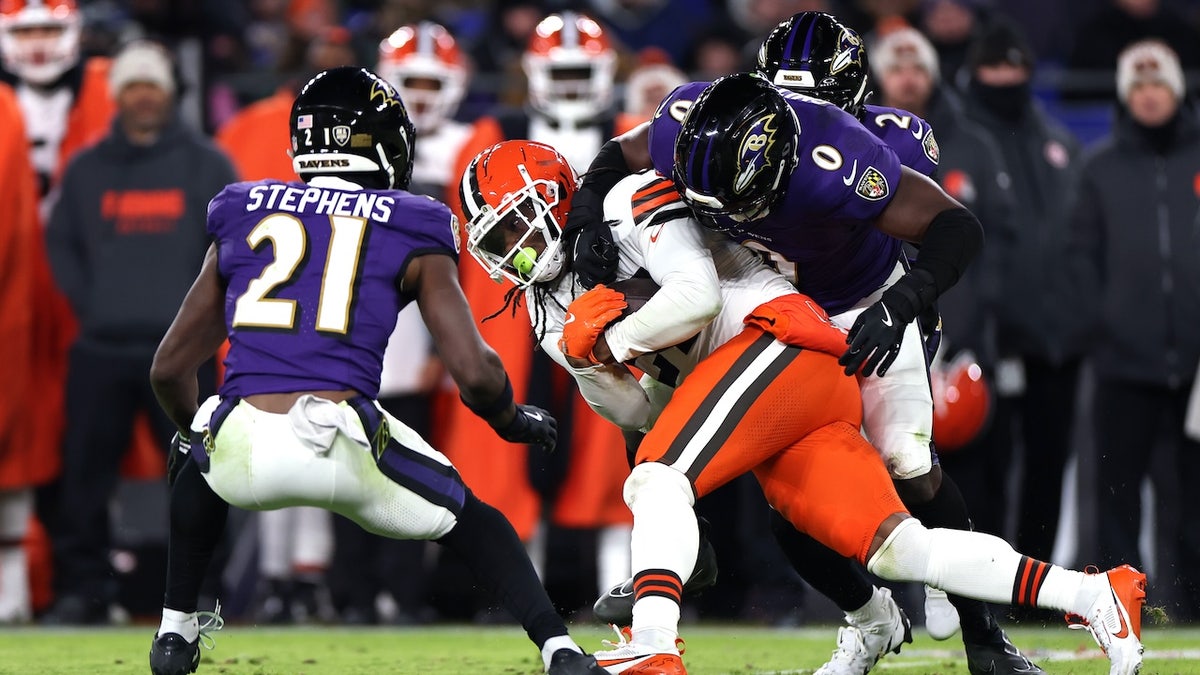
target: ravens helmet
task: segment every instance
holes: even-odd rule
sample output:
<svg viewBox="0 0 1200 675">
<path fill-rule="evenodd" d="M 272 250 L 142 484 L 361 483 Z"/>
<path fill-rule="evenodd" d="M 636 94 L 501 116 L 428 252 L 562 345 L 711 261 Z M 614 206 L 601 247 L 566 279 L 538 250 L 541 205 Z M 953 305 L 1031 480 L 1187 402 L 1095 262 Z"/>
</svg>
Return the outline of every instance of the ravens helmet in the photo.
<svg viewBox="0 0 1200 675">
<path fill-rule="evenodd" d="M 757 55 L 756 69 L 778 86 L 832 103 L 860 118 L 867 94 L 868 61 L 864 42 L 857 33 L 830 14 L 822 12 L 803 12 L 794 15 L 776 26 L 764 42 Z"/>
<path fill-rule="evenodd" d="M 680 194 L 705 225 L 719 229 L 748 229 L 747 223 L 763 218 L 784 194 L 790 176 L 797 163 L 799 124 L 795 114 L 783 93 L 758 73 L 739 73 L 718 79 L 699 95 L 688 111 L 675 141 L 675 159 L 672 177 Z M 733 220 L 730 228 L 721 227 L 719 218 Z"/>
<path fill-rule="evenodd" d="M 366 68 L 347 66 L 326 70 L 313 77 L 302 89 L 294 101 L 290 116 L 290 130 L 294 171 L 305 181 L 315 175 L 352 175 L 354 181 L 375 189 L 406 189 L 412 174 L 415 130 L 400 96 L 391 84 Z"/>
</svg>

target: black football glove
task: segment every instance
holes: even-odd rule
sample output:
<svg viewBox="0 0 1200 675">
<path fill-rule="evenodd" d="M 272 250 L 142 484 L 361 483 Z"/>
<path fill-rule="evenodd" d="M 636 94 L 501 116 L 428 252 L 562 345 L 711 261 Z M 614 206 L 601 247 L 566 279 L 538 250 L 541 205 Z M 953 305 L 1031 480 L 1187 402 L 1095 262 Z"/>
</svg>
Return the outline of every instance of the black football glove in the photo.
<svg viewBox="0 0 1200 675">
<path fill-rule="evenodd" d="M 171 441 L 167 461 L 167 476 L 168 486 L 172 486 L 182 469 L 187 460 L 190 453 L 191 442 L 189 437 L 184 437 L 181 433 L 177 431 Z"/>
<path fill-rule="evenodd" d="M 908 321 L 902 319 L 893 308 L 889 307 L 885 300 L 881 299 L 864 310 L 857 318 L 847 336 L 848 349 L 839 359 L 839 364 L 845 367 L 845 375 L 853 375 L 861 366 L 863 376 L 870 376 L 874 371 L 880 377 L 884 376 L 898 354 Z"/>
<path fill-rule="evenodd" d="M 557 437 L 557 423 L 554 417 L 547 411 L 535 406 L 518 404 L 516 413 L 511 421 L 504 427 L 495 429 L 498 435 L 507 442 L 537 445 L 543 452 L 550 453 L 555 450 Z"/>
<path fill-rule="evenodd" d="M 611 224 L 617 221 L 602 221 L 598 219 L 581 225 L 575 224 L 578 229 L 574 230 L 573 257 L 572 270 L 580 284 L 585 288 L 590 289 L 600 284 L 609 284 L 615 281 L 618 267 L 618 249 L 612 237 Z M 586 213 L 586 209 L 572 209 L 568 217 L 568 231 L 573 226 L 572 219 L 577 218 L 576 214 Z"/>
</svg>

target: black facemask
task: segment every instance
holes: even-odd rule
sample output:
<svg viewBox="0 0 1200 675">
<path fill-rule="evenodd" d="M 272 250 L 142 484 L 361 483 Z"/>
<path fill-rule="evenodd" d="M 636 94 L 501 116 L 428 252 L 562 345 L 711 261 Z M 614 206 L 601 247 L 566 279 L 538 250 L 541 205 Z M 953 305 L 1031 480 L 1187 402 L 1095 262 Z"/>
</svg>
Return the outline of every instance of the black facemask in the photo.
<svg viewBox="0 0 1200 675">
<path fill-rule="evenodd" d="M 986 85 L 973 78 L 970 82 L 969 87 L 970 94 L 978 100 L 987 109 L 1002 119 L 1016 123 L 1023 118 L 1032 98 L 1031 83 L 1027 80 L 1021 84 L 1001 86 L 994 86 Z"/>
</svg>

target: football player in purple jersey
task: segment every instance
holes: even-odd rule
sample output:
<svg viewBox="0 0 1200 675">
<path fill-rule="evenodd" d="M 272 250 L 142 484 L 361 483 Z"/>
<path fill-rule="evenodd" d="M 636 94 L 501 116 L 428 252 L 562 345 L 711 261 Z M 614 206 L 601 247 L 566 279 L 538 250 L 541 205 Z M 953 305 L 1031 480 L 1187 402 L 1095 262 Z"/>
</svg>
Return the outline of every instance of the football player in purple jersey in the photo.
<svg viewBox="0 0 1200 675">
<path fill-rule="evenodd" d="M 208 229 L 214 241 L 196 280 L 156 353 L 150 377 L 162 407 L 180 428 L 172 447 L 171 533 L 163 617 L 149 656 L 155 675 L 189 674 L 198 667 L 200 638 L 221 623 L 198 625 L 198 588 L 224 525 L 229 504 L 257 511 L 295 505 L 321 506 L 345 515 L 369 531 L 395 538 L 434 540 L 456 552 L 473 569 L 482 585 L 521 622 L 550 674 L 603 673 L 593 658 L 578 648 L 545 593 L 514 530 L 499 512 L 476 498 L 447 459 L 413 431 L 382 410 L 377 401 L 383 353 L 401 307 L 415 300 L 465 404 L 506 440 L 554 450 L 557 424 L 544 410 L 516 403 L 503 364 L 479 335 L 457 279 L 458 225 L 444 203 L 405 191 L 412 173 L 414 128 L 394 87 L 365 68 L 343 67 L 317 74 L 298 95 L 289 116 L 294 168 L 303 182 L 263 181 L 230 185 L 209 204 Z M 195 369 L 229 337 L 226 378 L 218 395 L 198 405 Z"/>
<path fill-rule="evenodd" d="M 865 128 L 894 150 L 902 165 L 932 178 L 937 172 L 940 151 L 930 124 L 910 111 L 865 103 L 867 95 L 868 54 L 860 36 L 829 13 L 802 12 L 780 23 L 769 35 L 758 52 L 756 69 L 779 87 L 832 103 L 856 117 Z M 961 627 L 971 673 L 1042 673 L 1011 644 L 984 603 L 957 597 L 948 598 L 943 591 L 926 587 L 926 627 L 935 639 L 948 639 Z M 776 515 L 772 518 L 781 546 L 806 579 L 824 593 L 826 585 L 849 618 L 867 597 L 868 583 L 863 576 L 854 584 L 848 576 L 834 583 L 839 576 L 822 570 L 845 569 L 840 565 L 827 565 L 828 549 L 801 535 L 791 535 L 792 529 Z M 956 487 L 953 495 L 935 495 L 936 502 L 923 512 L 918 504 L 906 503 L 931 525 L 964 529 L 968 526 L 966 505 L 958 498 Z M 935 308 L 929 307 L 919 319 L 929 343 L 925 345 L 928 355 L 936 351 L 938 316 Z M 902 426 L 871 437 L 886 457 L 891 453 L 891 439 L 900 439 L 904 430 Z M 911 407 L 903 412 L 904 419 L 919 420 L 921 434 L 931 427 L 929 407 Z M 924 372 L 891 369 L 891 377 L 913 377 L 918 386 L 928 386 Z M 885 397 L 878 402 L 886 407 L 889 401 Z M 878 385 L 867 381 L 866 390 Z"/>
<path fill-rule="evenodd" d="M 672 175 L 690 205 L 714 227 L 759 250 L 855 335 L 855 342 L 843 359 L 849 373 L 892 372 L 889 378 L 863 377 L 867 432 L 883 455 L 907 504 L 923 521 L 969 530 L 969 517 L 955 486 L 943 477 L 931 449 L 932 409 L 923 339 L 916 326 L 906 330 L 917 314 L 931 312 L 935 296 L 955 281 L 982 241 L 978 220 L 917 171 L 902 169 L 897 153 L 851 116 L 819 99 L 784 94 L 761 78 L 741 74 L 725 81 L 727 99 L 710 98 L 710 105 L 727 104 L 726 116 L 761 92 L 773 92 L 788 105 L 746 120 L 737 131 L 708 128 L 696 134 L 711 142 L 698 156 L 687 149 L 677 158 L 675 138 L 692 105 L 709 83 L 684 84 L 665 100 L 651 124 L 606 147 L 612 158 L 637 166 L 639 153 L 664 175 Z M 829 95 L 852 107 L 866 82 L 835 83 L 822 71 L 842 62 L 842 73 L 866 59 L 856 35 L 843 35 L 841 24 L 792 18 L 773 34 L 762 53 L 790 67 L 796 81 L 826 83 Z M 817 588 L 835 598 L 868 646 L 867 656 L 839 647 L 827 673 L 870 666 L 892 640 L 873 633 L 872 617 L 863 612 L 877 593 L 860 573 L 791 534 L 780 532 L 784 549 Z M 1038 672 L 1009 642 L 984 604 L 960 602 L 969 616 L 964 637 L 973 671 Z M 917 260 L 944 262 L 934 280 L 927 268 L 909 272 L 901 251 L 902 239 L 921 242 L 930 226 L 935 233 Z M 676 160 L 689 158 L 697 181 L 730 182 L 720 195 L 689 186 Z M 904 279 L 888 299 L 912 296 L 896 319 L 893 306 L 879 301 L 884 291 Z M 808 50 L 804 58 L 784 59 L 781 40 Z M 923 142 L 909 159 L 924 156 L 926 169 L 936 155 L 935 143 L 927 153 Z M 576 246 L 576 256 L 598 253 L 595 247 Z M 804 39 L 794 40 L 789 29 L 803 29 Z M 916 303 L 921 311 L 907 317 Z"/>
</svg>

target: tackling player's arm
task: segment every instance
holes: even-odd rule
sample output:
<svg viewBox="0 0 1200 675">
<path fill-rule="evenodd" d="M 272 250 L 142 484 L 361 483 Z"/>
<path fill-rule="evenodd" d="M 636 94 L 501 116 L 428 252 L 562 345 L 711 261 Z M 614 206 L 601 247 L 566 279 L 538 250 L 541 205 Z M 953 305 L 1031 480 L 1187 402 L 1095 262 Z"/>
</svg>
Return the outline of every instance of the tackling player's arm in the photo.
<svg viewBox="0 0 1200 675">
<path fill-rule="evenodd" d="M 415 297 L 439 354 L 460 390 L 464 402 L 471 407 L 480 407 L 499 398 L 505 391 L 507 375 L 500 357 L 483 339 L 476 328 L 473 316 L 458 281 L 458 271 L 454 259 L 446 255 L 423 255 L 412 260 L 406 269 L 401 290 Z M 517 409 L 511 404 L 484 417 L 493 426 L 505 424 L 511 420 Z"/>
<path fill-rule="evenodd" d="M 458 269 L 455 259 L 448 255 L 428 254 L 413 258 L 406 267 L 400 286 L 402 292 L 414 296 L 440 356 L 448 371 L 459 387 L 463 403 L 476 414 L 485 419 L 500 437 L 511 442 L 537 444 L 547 451 L 553 451 L 556 441 L 556 421 L 545 411 L 529 405 L 519 405 L 514 402 L 511 383 L 500 358 L 480 335 L 458 280 Z"/>
<path fill-rule="evenodd" d="M 161 406 L 185 438 L 189 435 L 190 425 L 199 405 L 198 369 L 204 362 L 213 357 L 227 336 L 224 315 L 225 287 L 218 271 L 216 244 L 208 248 L 200 273 L 189 290 L 177 314 L 156 351 L 150 371 L 151 384 Z"/>
<path fill-rule="evenodd" d="M 572 199 L 564 234 L 573 250 L 573 269 L 579 282 L 587 289 L 599 284 L 612 282 L 615 278 L 618 262 L 617 248 L 613 240 L 609 224 L 603 217 L 604 196 L 623 178 L 640 169 L 651 168 L 647 132 L 649 125 L 648 121 L 621 136 L 605 142 L 583 176 L 578 189 Z"/>
<path fill-rule="evenodd" d="M 956 283 L 982 248 L 984 237 L 982 225 L 974 215 L 946 193 L 932 180 L 908 168 L 904 168 L 894 197 L 876 221 L 876 226 L 886 234 L 922 245 L 911 270 L 895 284 L 909 307 L 901 307 L 902 311 L 918 314 L 933 303 L 936 298 Z"/>
<path fill-rule="evenodd" d="M 983 246 L 983 229 L 977 218 L 930 179 L 904 166 L 895 194 L 875 221 L 875 225 L 886 234 L 922 245 L 910 270 L 885 291 L 880 300 L 860 314 L 849 334 L 849 349 L 839 360 L 848 375 L 860 370 L 865 376 L 875 372 L 884 375 L 897 354 L 904 327 L 911 322 L 957 281 Z"/>
</svg>

